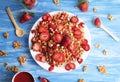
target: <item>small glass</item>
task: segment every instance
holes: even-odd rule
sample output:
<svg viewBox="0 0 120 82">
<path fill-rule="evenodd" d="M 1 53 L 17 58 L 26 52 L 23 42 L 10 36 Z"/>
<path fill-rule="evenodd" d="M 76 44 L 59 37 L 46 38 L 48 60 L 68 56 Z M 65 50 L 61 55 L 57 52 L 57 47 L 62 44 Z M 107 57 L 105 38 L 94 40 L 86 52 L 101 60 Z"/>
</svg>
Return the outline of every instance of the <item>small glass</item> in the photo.
<svg viewBox="0 0 120 82">
<path fill-rule="evenodd" d="M 37 0 L 20 0 L 20 1 L 25 8 L 30 9 L 34 8 L 37 4 Z"/>
</svg>

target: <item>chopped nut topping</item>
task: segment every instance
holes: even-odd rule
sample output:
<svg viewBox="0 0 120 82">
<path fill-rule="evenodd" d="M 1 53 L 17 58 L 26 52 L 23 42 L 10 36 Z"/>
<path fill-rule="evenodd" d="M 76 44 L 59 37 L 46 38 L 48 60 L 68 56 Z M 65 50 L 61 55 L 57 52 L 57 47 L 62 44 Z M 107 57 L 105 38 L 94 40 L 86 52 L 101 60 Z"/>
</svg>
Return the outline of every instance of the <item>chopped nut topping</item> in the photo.
<svg viewBox="0 0 120 82">
<path fill-rule="evenodd" d="M 56 4 L 59 4 L 59 0 L 54 0 L 55 5 Z"/>
<path fill-rule="evenodd" d="M 93 8 L 93 12 L 97 12 L 98 10 L 98 8 Z"/>
<path fill-rule="evenodd" d="M 0 50 L 0 56 L 7 56 L 7 53 L 4 51 Z"/>
<path fill-rule="evenodd" d="M 106 55 L 109 53 L 105 50 L 103 50 L 103 54 Z"/>
<path fill-rule="evenodd" d="M 108 17 L 108 19 L 112 21 L 113 19 L 113 18 L 112 14 L 109 14 Z"/>
<path fill-rule="evenodd" d="M 83 72 L 86 72 L 88 70 L 88 66 L 84 66 L 83 68 Z"/>
<path fill-rule="evenodd" d="M 83 79 L 79 79 L 78 82 L 85 82 L 85 80 Z"/>
<path fill-rule="evenodd" d="M 6 61 L 4 64 L 5 68 L 6 67 L 9 65 Z"/>
<path fill-rule="evenodd" d="M 26 61 L 27 57 L 25 56 L 21 56 L 19 57 L 18 58 L 19 63 L 20 61 L 20 65 L 23 65 Z"/>
<path fill-rule="evenodd" d="M 5 39 L 6 38 L 7 39 L 9 35 L 8 31 L 7 33 L 6 31 L 3 35 Z"/>
<path fill-rule="evenodd" d="M 18 72 L 18 67 L 16 66 L 10 66 L 12 67 L 7 67 L 7 70 L 10 71 L 14 72 Z"/>
<path fill-rule="evenodd" d="M 96 44 L 94 45 L 96 48 L 100 48 L 102 46 L 100 44 Z"/>
<path fill-rule="evenodd" d="M 107 73 L 106 68 L 106 66 L 102 65 L 104 66 L 98 66 L 98 71 L 102 73 L 102 74 L 106 74 Z"/>
<path fill-rule="evenodd" d="M 13 47 L 16 48 L 21 48 L 22 44 L 20 42 L 16 41 L 13 43 Z"/>
</svg>

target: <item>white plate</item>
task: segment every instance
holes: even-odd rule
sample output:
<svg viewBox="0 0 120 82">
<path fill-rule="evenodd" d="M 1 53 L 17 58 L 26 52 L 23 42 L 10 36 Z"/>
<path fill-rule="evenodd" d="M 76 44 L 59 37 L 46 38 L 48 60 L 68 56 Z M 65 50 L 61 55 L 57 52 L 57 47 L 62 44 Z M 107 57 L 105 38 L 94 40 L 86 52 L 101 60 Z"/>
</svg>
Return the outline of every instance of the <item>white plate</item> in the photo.
<svg viewBox="0 0 120 82">
<path fill-rule="evenodd" d="M 37 53 L 41 53 L 40 52 L 36 52 L 32 50 L 31 51 L 31 47 L 32 43 L 31 40 L 34 35 L 35 34 L 30 33 L 32 32 L 30 30 L 29 39 L 29 47 L 31 54 L 33 58 L 37 63 L 38 65 L 47 70 L 49 70 L 47 69 L 51 66 L 47 63 L 43 63 L 36 60 L 35 57 Z M 84 25 L 85 38 L 87 39 L 90 46 L 91 46 L 91 40 L 90 33 L 86 25 Z M 70 72 L 68 71 L 63 67 L 55 67 L 53 71 L 52 69 L 52 72 L 62 73 L 66 72 Z M 88 55 L 90 50 L 86 52 L 85 50 L 81 57 L 83 60 L 82 64 L 83 62 L 84 62 Z M 42 17 L 40 17 L 33 26 L 31 30 L 35 29 L 37 26 L 37 24 L 40 23 L 38 22 L 42 20 Z M 65 12 L 63 11 L 55 11 L 53 12 L 48 13 L 51 15 L 57 14 L 59 12 Z M 76 63 L 76 68 L 78 68 L 81 64 L 79 64 L 76 60 L 75 65 Z M 69 14 L 70 17 L 75 16 L 74 14 L 67 12 L 65 13 Z M 79 22 L 84 22 L 80 19 L 79 17 Z"/>
</svg>

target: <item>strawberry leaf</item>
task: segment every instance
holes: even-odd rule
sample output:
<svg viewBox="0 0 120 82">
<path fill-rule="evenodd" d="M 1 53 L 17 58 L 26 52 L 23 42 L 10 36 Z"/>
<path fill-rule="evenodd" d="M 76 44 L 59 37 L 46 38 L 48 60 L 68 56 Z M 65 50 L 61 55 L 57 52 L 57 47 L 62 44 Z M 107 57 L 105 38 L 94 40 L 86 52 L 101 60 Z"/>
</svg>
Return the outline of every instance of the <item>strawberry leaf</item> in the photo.
<svg viewBox="0 0 120 82">
<path fill-rule="evenodd" d="M 32 12 L 24 12 L 27 13 L 31 16 L 34 17 L 34 13 Z"/>
<path fill-rule="evenodd" d="M 78 0 L 79 4 L 88 3 L 88 0 Z"/>
</svg>

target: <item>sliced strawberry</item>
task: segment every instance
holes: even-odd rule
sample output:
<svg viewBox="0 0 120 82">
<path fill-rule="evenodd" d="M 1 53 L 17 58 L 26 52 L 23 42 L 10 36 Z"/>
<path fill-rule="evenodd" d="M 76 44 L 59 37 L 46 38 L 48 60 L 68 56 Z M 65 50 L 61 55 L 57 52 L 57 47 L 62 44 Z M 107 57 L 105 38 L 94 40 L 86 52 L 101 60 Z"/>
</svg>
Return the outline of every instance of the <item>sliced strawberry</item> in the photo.
<svg viewBox="0 0 120 82">
<path fill-rule="evenodd" d="M 78 27 L 84 27 L 84 22 L 80 22 L 78 25 Z"/>
<path fill-rule="evenodd" d="M 45 78 L 41 78 L 41 82 L 51 82 L 49 80 Z"/>
<path fill-rule="evenodd" d="M 77 67 L 76 66 L 74 63 L 69 63 L 70 68 L 73 70 Z"/>
<path fill-rule="evenodd" d="M 70 19 L 71 22 L 73 23 L 77 23 L 79 20 L 77 16 L 72 16 Z"/>
<path fill-rule="evenodd" d="M 43 54 L 36 54 L 35 58 L 37 61 L 41 61 L 41 56 L 42 58 Z"/>
<path fill-rule="evenodd" d="M 82 47 L 85 51 L 89 51 L 90 49 L 90 45 L 88 44 L 84 45 L 81 45 Z"/>
<path fill-rule="evenodd" d="M 42 52 L 46 52 L 47 50 L 47 46 L 42 46 Z"/>
<path fill-rule="evenodd" d="M 45 32 L 41 33 L 39 37 L 41 41 L 48 41 L 50 37 L 50 34 L 48 32 Z"/>
<path fill-rule="evenodd" d="M 36 36 L 35 38 L 34 36 L 32 39 L 32 42 L 36 42 L 37 40 Z"/>
<path fill-rule="evenodd" d="M 57 27 L 57 26 L 51 23 L 50 22 L 49 27 L 52 28 L 54 31 Z"/>
<path fill-rule="evenodd" d="M 65 58 L 63 53 L 57 52 L 52 55 L 52 59 L 58 62 L 64 62 L 65 59 L 63 58 Z"/>
<path fill-rule="evenodd" d="M 31 5 L 31 0 L 24 0 L 25 4 L 29 5 L 30 3 Z"/>
<path fill-rule="evenodd" d="M 42 51 L 41 43 L 40 45 L 37 41 L 36 43 L 34 43 L 32 47 L 33 51 Z"/>
<path fill-rule="evenodd" d="M 65 68 L 68 72 L 69 70 L 70 72 L 71 68 L 69 64 L 67 64 L 66 63 Z"/>
<path fill-rule="evenodd" d="M 41 62 L 45 63 L 46 61 L 46 57 L 44 56 L 41 57 Z"/>
<path fill-rule="evenodd" d="M 82 58 L 78 58 L 77 60 L 80 65 L 83 61 L 83 59 Z"/>
<path fill-rule="evenodd" d="M 35 30 L 31 30 L 31 33 L 35 33 Z"/>
<path fill-rule="evenodd" d="M 79 30 L 75 30 L 73 33 L 75 38 L 80 39 L 82 36 L 82 32 Z"/>
<path fill-rule="evenodd" d="M 39 34 L 40 33 L 45 32 L 49 32 L 47 28 L 43 26 L 39 26 L 38 29 Z"/>
<path fill-rule="evenodd" d="M 78 8 L 80 8 L 82 12 L 87 12 L 88 11 L 89 3 L 88 2 L 84 2 L 84 3 L 79 4 Z"/>
<path fill-rule="evenodd" d="M 60 43 L 61 42 L 63 37 L 62 34 L 58 33 L 55 33 L 53 36 L 53 41 L 57 43 Z"/>
<path fill-rule="evenodd" d="M 54 50 L 58 48 L 58 47 L 55 43 L 52 48 Z"/>
<path fill-rule="evenodd" d="M 98 18 L 95 18 L 94 23 L 95 26 L 99 27 L 101 24 L 100 18 L 96 17 Z"/>
<path fill-rule="evenodd" d="M 73 26 L 72 29 L 73 31 L 77 31 L 79 29 L 75 26 Z"/>
<path fill-rule="evenodd" d="M 54 70 L 54 65 L 50 65 L 49 69 L 47 70 L 51 71 Z"/>
<path fill-rule="evenodd" d="M 71 53 L 74 49 L 74 45 L 70 44 L 67 46 L 67 48 Z"/>
<path fill-rule="evenodd" d="M 58 26 L 57 24 L 57 29 L 62 30 L 64 27 L 64 25 L 60 24 Z"/>
<path fill-rule="evenodd" d="M 67 36 L 64 36 L 62 40 L 61 45 L 67 47 L 70 43 L 71 45 L 71 38 L 70 37 L 66 35 Z"/>
<path fill-rule="evenodd" d="M 47 13 L 48 14 L 44 14 L 42 17 L 43 21 L 51 21 L 52 19 L 51 15 Z"/>
<path fill-rule="evenodd" d="M 82 42 L 82 45 L 84 45 L 88 44 L 88 40 L 86 39 L 85 38 Z"/>
<path fill-rule="evenodd" d="M 48 54 L 52 54 L 53 53 L 53 49 L 49 49 L 48 52 Z"/>
</svg>

